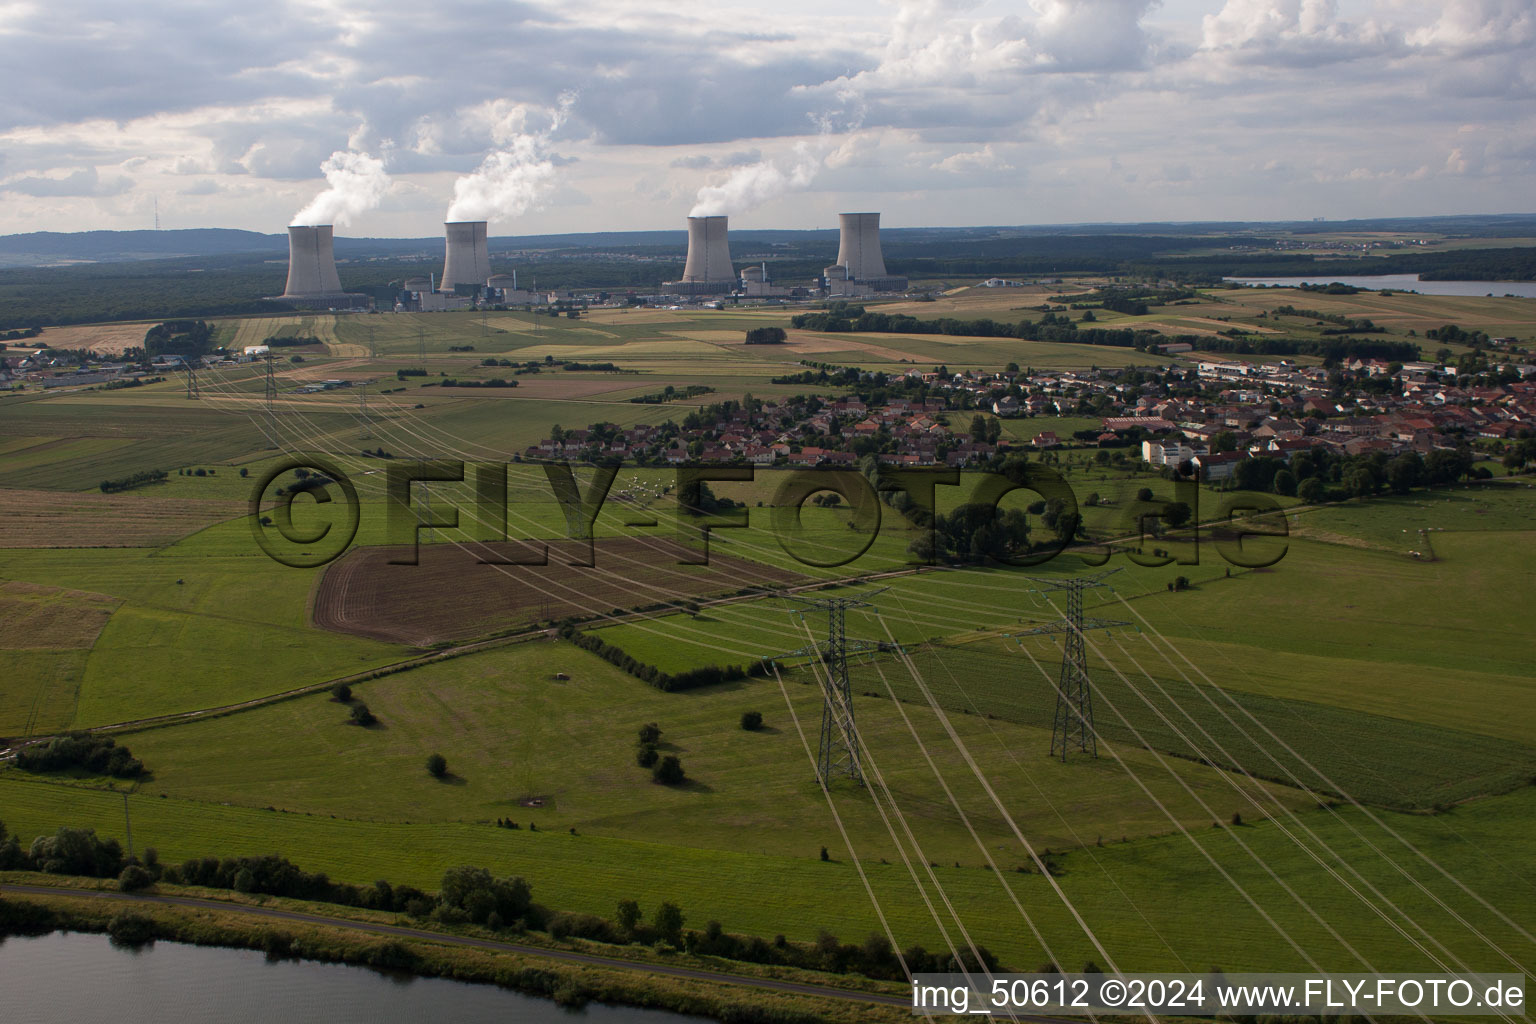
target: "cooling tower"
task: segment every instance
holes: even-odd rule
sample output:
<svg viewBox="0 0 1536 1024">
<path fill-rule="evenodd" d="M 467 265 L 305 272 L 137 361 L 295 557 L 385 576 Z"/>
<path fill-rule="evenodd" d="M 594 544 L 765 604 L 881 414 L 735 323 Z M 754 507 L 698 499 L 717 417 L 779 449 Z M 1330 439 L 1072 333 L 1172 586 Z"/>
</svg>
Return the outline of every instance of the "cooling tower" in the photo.
<svg viewBox="0 0 1536 1024">
<path fill-rule="evenodd" d="M 289 226 L 290 257 L 288 278 L 282 299 L 294 299 L 339 296 L 342 290 L 335 264 L 333 245 L 333 228 L 329 225 L 315 226 Z"/>
<path fill-rule="evenodd" d="M 440 284 L 442 291 L 452 291 L 457 284 L 484 286 L 491 275 L 487 246 L 487 222 L 483 221 L 445 222 L 446 244 L 445 264 Z"/>
<path fill-rule="evenodd" d="M 840 242 L 837 264 L 847 268 L 847 277 L 857 281 L 873 281 L 887 277 L 879 240 L 879 213 L 845 213 L 839 215 L 840 225 Z"/>
<path fill-rule="evenodd" d="M 726 216 L 688 217 L 689 240 L 684 273 L 682 279 L 683 283 L 730 283 L 735 279 L 728 246 Z"/>
</svg>

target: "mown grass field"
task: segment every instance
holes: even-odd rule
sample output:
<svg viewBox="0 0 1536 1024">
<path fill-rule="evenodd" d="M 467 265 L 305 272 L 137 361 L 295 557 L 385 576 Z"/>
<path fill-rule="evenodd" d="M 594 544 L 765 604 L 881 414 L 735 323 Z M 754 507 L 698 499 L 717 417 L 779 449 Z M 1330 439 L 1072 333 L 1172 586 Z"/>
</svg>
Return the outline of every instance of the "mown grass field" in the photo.
<svg viewBox="0 0 1536 1024">
<path fill-rule="evenodd" d="M 611 915 L 617 899 L 636 898 L 647 911 L 666 898 L 681 905 L 691 926 L 713 918 L 732 931 L 813 939 L 821 929 L 859 939 L 880 927 L 845 849 L 833 842 L 834 861 L 697 848 L 655 842 L 471 824 L 402 824 L 248 809 L 155 796 L 152 788 L 129 797 L 136 844 L 156 846 L 164 859 L 280 850 L 301 864 L 359 884 L 381 878 L 433 888 L 446 867 L 468 862 L 529 878 L 536 899 L 552 907 Z M 1363 966 L 1339 942 L 1344 939 L 1375 969 L 1409 971 L 1432 963 L 1273 826 L 1258 824 L 1085 849 L 1062 857 L 1061 888 L 1123 969 L 1303 970 L 1309 966 L 1292 942 L 1316 964 L 1341 972 Z M 1454 953 L 1485 970 L 1530 964 L 1536 950 L 1506 923 L 1435 872 L 1357 811 L 1305 812 L 1315 846 L 1354 866 L 1389 900 Z M 1397 835 L 1517 923 L 1536 913 L 1536 883 L 1522 867 L 1536 857 L 1536 788 L 1476 803 L 1445 817 L 1387 815 Z M 1047 959 L 1001 887 L 1012 888 L 1064 967 L 1102 959 L 1040 876 L 945 865 L 934 870 L 971 934 L 1013 967 L 1030 970 Z M 50 831 L 63 820 L 122 838 L 125 808 L 119 793 L 28 782 L 0 771 L 0 809 L 12 830 L 24 835 Z M 863 867 L 899 942 L 945 947 L 904 866 L 869 861 Z M 1238 888 L 1279 920 L 1272 927 L 1211 866 L 1204 853 L 1221 863 Z M 1313 919 L 1275 879 L 1289 886 L 1339 937 Z M 1511 959 L 1474 937 L 1449 911 L 1476 928 Z M 1431 894 L 1407 882 L 1399 867 Z"/>
<path fill-rule="evenodd" d="M 123 736 L 156 773 L 144 789 L 206 801 L 393 821 L 490 821 L 504 817 L 550 829 L 689 846 L 812 857 L 837 834 L 834 827 L 810 828 L 826 811 L 795 723 L 813 733 L 819 726 L 820 690 L 804 676 L 788 680 L 789 703 L 771 678 L 674 694 L 655 690 L 569 644 L 541 642 L 477 654 L 354 687 L 382 724 L 366 730 L 348 724 L 348 708 L 321 694 L 226 718 Z M 1028 820 L 1040 845 L 1061 849 L 1084 841 L 1057 805 L 1090 808 L 1099 828 L 1115 836 L 1158 834 L 1176 827 L 1116 763 L 1105 760 L 1071 771 L 1043 756 L 1050 739 L 1037 729 L 977 719 L 958 724 L 994 783 L 1015 794 L 1011 813 Z M 870 748 L 931 859 L 978 864 L 976 849 L 926 765 L 906 754 L 915 741 L 890 701 L 860 701 L 862 723 Z M 1186 825 L 1209 823 L 1201 804 L 1181 788 L 1183 782 L 1229 817 L 1236 810 L 1253 819 L 1279 799 L 1292 808 L 1307 804 L 1301 794 L 1262 785 L 1233 790 L 1222 773 L 1183 762 L 1176 777 L 1152 780 L 1153 793 Z M 912 707 L 907 712 L 993 853 L 1017 860 L 1026 856 L 949 745 L 931 713 Z M 635 730 L 651 720 L 662 726 L 662 751 L 680 756 L 692 781 L 679 788 L 658 787 L 635 761 Z M 899 856 L 866 795 L 851 786 L 837 797 L 846 823 L 871 858 Z M 426 757 L 436 750 L 447 756 L 452 774 L 440 782 L 425 772 Z M 770 728 L 747 733 L 738 722 L 744 710 L 761 710 Z M 1151 758 L 1133 754 L 1131 766 L 1148 775 L 1158 774 Z"/>
</svg>

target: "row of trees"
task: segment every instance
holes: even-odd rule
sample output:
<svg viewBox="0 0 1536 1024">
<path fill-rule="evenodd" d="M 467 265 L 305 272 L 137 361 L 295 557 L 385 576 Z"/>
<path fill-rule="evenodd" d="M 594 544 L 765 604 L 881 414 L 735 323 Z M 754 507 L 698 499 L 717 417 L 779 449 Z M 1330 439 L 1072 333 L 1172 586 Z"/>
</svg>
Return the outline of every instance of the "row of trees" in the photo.
<svg viewBox="0 0 1536 1024">
<path fill-rule="evenodd" d="M 655 666 L 640 661 L 620 648 L 608 643 L 592 633 L 582 632 L 572 624 L 561 627 L 561 636 L 576 645 L 595 654 L 624 671 L 663 691 L 672 692 L 765 675 L 766 670 L 760 661 L 747 666 L 707 666 L 676 673 L 665 672 Z"/>
<path fill-rule="evenodd" d="M 1343 337 L 1297 338 L 1251 335 L 1226 336 L 1171 336 L 1148 330 L 1079 327 L 1068 315 L 1046 312 L 1039 322 L 1027 319 L 1014 324 L 984 318 L 965 320 L 950 318 L 923 320 L 903 314 L 870 313 L 857 306 L 845 307 L 835 303 L 826 311 L 796 315 L 792 320 L 794 327 L 825 332 L 857 332 L 952 335 L 1017 338 L 1023 340 L 1128 348 L 1145 351 L 1176 342 L 1190 343 L 1202 351 L 1238 354 L 1315 355 L 1331 361 L 1359 357 L 1405 361 L 1419 358 L 1421 348 L 1413 342 Z"/>
<path fill-rule="evenodd" d="M 0 870 L 35 870 L 53 874 L 118 879 L 125 892 L 141 889 L 159 882 L 323 902 L 435 920 L 446 925 L 473 924 L 495 931 L 543 930 L 557 940 L 583 939 L 616 944 L 663 944 L 699 955 L 896 980 L 904 977 L 889 942 L 875 934 L 860 945 L 843 943 L 824 930 L 814 943 L 789 942 L 782 934 L 772 939 L 728 933 L 714 920 L 699 930 L 687 929 L 685 912 L 673 901 L 661 901 L 647 918 L 634 899 L 620 900 L 612 921 L 595 915 L 555 912 L 534 902 L 531 883 L 519 876 L 498 877 L 483 867 L 461 866 L 445 871 L 437 894 L 383 880 L 362 886 L 332 881 L 323 873 L 306 871 L 280 855 L 191 858 L 178 865 L 163 865 L 153 847 L 145 850 L 143 858 L 125 856 L 117 840 L 99 838 L 93 830 L 63 827 L 23 848 L 0 821 Z M 902 954 L 911 970 L 950 972 L 960 967 L 953 957 L 933 954 L 916 945 Z M 1000 969 L 996 958 L 980 947 L 980 965 L 966 952 L 964 967 Z"/>
<path fill-rule="evenodd" d="M 1234 487 L 1241 490 L 1268 491 L 1313 502 L 1372 496 L 1386 490 L 1402 495 L 1417 487 L 1445 486 L 1474 475 L 1475 456 L 1469 448 L 1435 449 L 1426 455 L 1411 451 L 1394 456 L 1380 452 L 1356 456 L 1340 455 L 1322 448 L 1296 454 L 1289 462 L 1267 456 L 1237 462 L 1232 480 Z"/>
</svg>

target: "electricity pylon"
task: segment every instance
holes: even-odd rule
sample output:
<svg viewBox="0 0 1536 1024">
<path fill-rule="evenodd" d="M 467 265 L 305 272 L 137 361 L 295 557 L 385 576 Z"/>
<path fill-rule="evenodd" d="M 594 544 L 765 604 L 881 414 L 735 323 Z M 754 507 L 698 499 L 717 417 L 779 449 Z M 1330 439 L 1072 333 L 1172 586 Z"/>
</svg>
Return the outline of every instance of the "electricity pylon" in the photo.
<svg viewBox="0 0 1536 1024">
<path fill-rule="evenodd" d="M 277 388 L 272 355 L 270 350 L 266 353 L 265 364 L 265 392 L 264 392 L 266 411 L 269 418 L 274 417 L 274 405 L 277 395 Z"/>
<path fill-rule="evenodd" d="M 848 654 L 887 649 L 894 645 L 847 639 L 845 628 L 846 611 L 850 608 L 874 608 L 869 601 L 850 597 L 827 598 L 792 597 L 790 599 L 827 612 L 826 639 L 780 656 L 786 658 L 805 656 L 822 661 L 826 671 L 822 723 L 817 764 L 817 778 L 824 786 L 833 778 L 846 775 L 860 785 L 864 784 L 847 662 Z M 888 588 L 882 589 L 864 596 L 872 597 Z"/>
<path fill-rule="evenodd" d="M 1119 569 L 1111 569 L 1095 574 L 1067 579 L 1029 577 L 1036 585 L 1035 593 L 1066 591 L 1067 606 L 1062 620 L 1008 636 L 1014 638 L 1061 633 L 1064 637 L 1064 646 L 1058 681 L 1051 750 L 1051 756 L 1059 756 L 1065 762 L 1071 747 L 1097 758 L 1097 749 L 1091 701 L 1091 684 L 1087 670 L 1084 631 L 1090 629 L 1106 629 L 1130 624 L 1123 621 L 1083 617 L 1083 592 L 1100 586 L 1111 589 L 1103 580 Z"/>
</svg>

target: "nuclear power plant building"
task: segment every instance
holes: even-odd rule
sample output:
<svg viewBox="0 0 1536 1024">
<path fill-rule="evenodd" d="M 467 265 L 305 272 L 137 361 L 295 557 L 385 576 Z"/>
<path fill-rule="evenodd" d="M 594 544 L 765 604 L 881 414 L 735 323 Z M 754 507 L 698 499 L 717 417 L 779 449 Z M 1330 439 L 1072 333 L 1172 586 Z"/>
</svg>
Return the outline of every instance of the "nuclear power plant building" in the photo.
<svg viewBox="0 0 1536 1024">
<path fill-rule="evenodd" d="M 731 260 L 728 241 L 728 218 L 724 216 L 688 217 L 688 246 L 684 272 L 681 281 L 667 283 L 664 287 L 682 295 L 703 295 L 729 293 L 735 288 L 737 279 Z"/>
<path fill-rule="evenodd" d="M 297 306 L 330 308 L 358 306 L 366 303 L 367 296 L 343 292 L 336 268 L 334 254 L 333 229 L 332 225 L 291 225 L 289 229 L 289 269 L 285 289 L 276 299 Z"/>
<path fill-rule="evenodd" d="M 905 277 L 887 274 L 880 243 L 879 232 L 880 213 L 875 212 L 839 214 L 840 232 L 838 257 L 835 264 L 826 268 L 823 273 L 828 294 L 853 296 L 882 292 L 904 291 L 909 283 Z"/>
<path fill-rule="evenodd" d="M 491 275 L 488 247 L 488 226 L 486 221 L 445 222 L 445 263 L 439 285 L 443 291 L 451 292 L 459 285 L 485 287 Z"/>
</svg>

